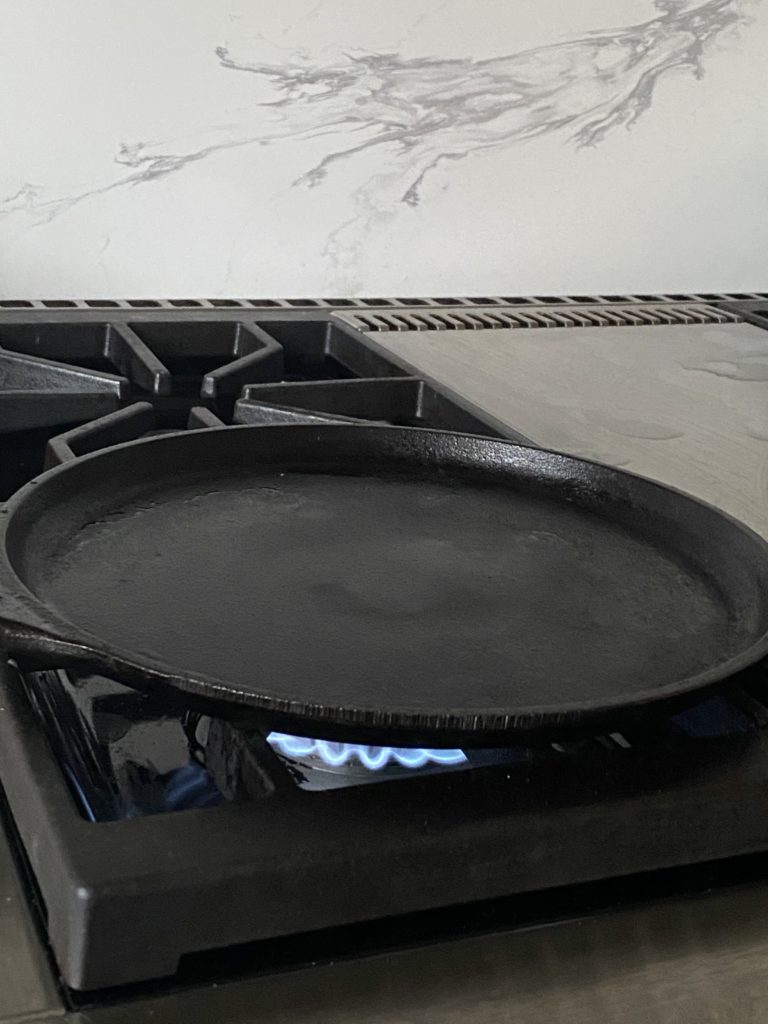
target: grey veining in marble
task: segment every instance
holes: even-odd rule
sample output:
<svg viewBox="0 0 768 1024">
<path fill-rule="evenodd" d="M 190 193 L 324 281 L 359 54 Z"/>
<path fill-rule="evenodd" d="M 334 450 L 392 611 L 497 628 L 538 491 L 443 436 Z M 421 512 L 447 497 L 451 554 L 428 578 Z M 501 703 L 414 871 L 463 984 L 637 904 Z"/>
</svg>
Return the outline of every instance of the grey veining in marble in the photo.
<svg viewBox="0 0 768 1024">
<path fill-rule="evenodd" d="M 334 67 L 275 66 L 238 61 L 222 46 L 216 52 L 223 67 L 259 75 L 271 81 L 281 96 L 267 105 L 280 112 L 284 131 L 259 137 L 262 144 L 298 134 L 330 131 L 342 123 L 353 130 L 369 133 L 361 142 L 331 152 L 294 183 L 314 187 L 322 183 L 333 164 L 373 147 L 395 144 L 407 165 L 403 177 L 411 179 L 399 200 L 417 206 L 423 181 L 441 162 L 465 157 L 473 152 L 563 130 L 578 146 L 598 144 L 613 127 L 629 126 L 651 106 L 658 79 L 673 68 L 688 68 L 699 78 L 704 72 L 702 59 L 706 43 L 743 18 L 740 0 L 707 0 L 691 5 L 685 0 L 656 0 L 659 16 L 647 22 L 481 61 L 469 59 L 402 59 L 394 54 L 362 54 Z M 150 173 L 167 158 L 137 154 L 136 162 Z"/>
<path fill-rule="evenodd" d="M 222 101 L 219 109 L 214 94 L 197 121 L 190 110 L 175 132 L 124 136 L 89 165 L 68 169 L 57 186 L 54 175 L 31 174 L 0 193 L 0 231 L 27 232 L 74 215 L 91 225 L 100 210 L 115 211 L 115 202 L 133 208 L 170 178 L 181 193 L 190 174 L 207 185 L 223 165 L 249 168 L 235 201 L 266 187 L 264 203 L 288 205 L 301 195 L 318 194 L 305 229 L 311 232 L 317 210 L 321 244 L 315 251 L 330 269 L 327 278 L 351 289 L 360 282 L 355 271 L 374 237 L 433 203 L 471 157 L 522 150 L 541 140 L 555 140 L 563 157 L 600 146 L 607 138 L 657 115 L 669 121 L 670 108 L 656 115 L 659 85 L 687 73 L 700 80 L 705 75 L 711 51 L 731 50 L 749 27 L 762 0 L 652 0 L 641 0 L 638 21 L 626 24 L 627 6 L 616 16 L 623 24 L 559 34 L 556 25 L 540 45 L 514 47 L 516 32 L 532 15 L 509 9 L 507 38 L 499 41 L 498 55 L 476 57 L 469 43 L 466 56 L 414 53 L 401 38 L 399 49 L 366 47 L 341 49 L 288 46 L 278 60 L 257 36 L 231 34 L 209 44 L 205 74 Z M 95 260 L 106 268 L 114 259 L 117 234 L 105 231 Z M 307 4 L 305 18 L 328 18 L 327 33 L 343 14 L 341 7 L 324 13 Z M 414 29 L 427 14 L 434 19 L 445 6 L 423 0 L 424 11 L 410 23 Z M 487 204 L 505 198 L 506 184 L 497 179 Z M 273 11 L 264 19 L 274 25 L 280 18 Z M 108 80 L 93 87 L 109 91 Z"/>
<path fill-rule="evenodd" d="M 256 76 L 271 85 L 275 98 L 257 102 L 235 137 L 217 141 L 214 130 L 203 145 L 136 142 L 121 145 L 113 160 L 124 172 L 116 180 L 76 194 L 50 199 L 40 197 L 34 184 L 26 183 L 0 202 L 0 214 L 22 207 L 45 219 L 54 218 L 89 197 L 162 179 L 220 151 L 249 146 L 270 146 L 287 140 L 342 135 L 323 157 L 290 185 L 311 188 L 321 186 L 335 165 L 370 150 L 385 148 L 396 156 L 394 169 L 385 177 L 378 171 L 356 191 L 356 214 L 331 237 L 331 249 L 343 241 L 345 229 L 360 221 L 369 229 L 395 204 L 419 205 L 424 181 L 440 164 L 462 159 L 473 153 L 561 131 L 577 146 L 597 146 L 611 129 L 630 126 L 651 107 L 657 82 L 670 70 L 684 68 L 701 78 L 706 44 L 745 18 L 744 0 L 655 0 L 658 16 L 645 22 L 485 60 L 412 58 L 380 53 L 351 54 L 337 65 L 258 63 L 234 56 L 225 46 L 216 47 L 215 55 L 222 69 Z"/>
</svg>

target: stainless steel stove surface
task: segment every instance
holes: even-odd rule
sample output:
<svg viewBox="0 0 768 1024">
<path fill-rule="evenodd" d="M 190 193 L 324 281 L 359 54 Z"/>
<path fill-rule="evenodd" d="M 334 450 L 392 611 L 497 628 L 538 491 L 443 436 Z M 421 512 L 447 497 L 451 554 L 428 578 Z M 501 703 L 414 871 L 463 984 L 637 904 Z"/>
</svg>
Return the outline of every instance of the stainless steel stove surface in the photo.
<svg viewBox="0 0 768 1024">
<path fill-rule="evenodd" d="M 662 721 L 493 750 L 376 747 L 241 728 L 106 679 L 1 660 L 0 668 L 0 779 L 5 795 L 5 843 L 1 844 L 0 1019 L 178 1020 L 405 1021 L 758 1020 L 768 1008 L 768 984 L 763 978 L 768 830 L 768 668 L 760 665 Z M 102 447 L 161 431 L 237 423 L 364 420 L 472 431 L 579 450 L 606 441 L 605 424 L 593 433 L 575 372 L 573 402 L 564 402 L 556 370 L 544 357 L 561 343 L 576 365 L 584 351 L 593 390 L 632 341 L 662 353 L 696 345 L 696 331 L 724 331 L 717 342 L 738 350 L 714 376 L 748 383 L 752 434 L 768 433 L 768 402 L 759 424 L 764 339 L 768 353 L 768 296 L 747 295 L 261 301 L 6 303 L 0 313 L 0 497 L 7 497 L 43 468 Z M 709 423 L 710 473 L 695 472 L 686 456 L 685 486 L 748 517 L 756 507 L 749 488 L 763 449 L 719 473 L 717 453 L 733 451 L 727 402 L 702 387 L 703 412 L 687 392 L 686 451 L 697 452 L 696 424 Z M 645 473 L 667 480 L 681 456 L 663 449 L 665 440 L 627 414 L 634 424 L 628 446 Z M 635 402 L 643 402 L 644 370 L 623 355 Z M 665 407 L 651 382 L 654 424 L 681 411 Z M 624 452 L 606 449 L 595 454 L 618 463 Z M 706 490 L 726 476 L 730 493 Z"/>
</svg>

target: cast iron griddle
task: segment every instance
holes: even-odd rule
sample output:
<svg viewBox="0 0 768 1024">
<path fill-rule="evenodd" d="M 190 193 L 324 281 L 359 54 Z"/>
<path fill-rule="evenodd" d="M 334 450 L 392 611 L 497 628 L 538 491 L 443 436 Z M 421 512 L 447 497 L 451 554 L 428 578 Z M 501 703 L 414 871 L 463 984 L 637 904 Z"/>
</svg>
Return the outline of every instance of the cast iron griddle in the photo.
<svg viewBox="0 0 768 1024">
<path fill-rule="evenodd" d="M 4 519 L 3 635 L 10 648 L 46 661 L 76 660 L 143 687 L 165 686 L 297 731 L 478 744 L 513 730 L 559 725 L 693 691 L 742 667 L 766 650 L 768 547 L 759 538 L 708 506 L 642 479 L 599 465 L 491 439 L 383 426 L 222 427 L 130 443 L 75 460 L 40 477 L 12 499 Z"/>
</svg>

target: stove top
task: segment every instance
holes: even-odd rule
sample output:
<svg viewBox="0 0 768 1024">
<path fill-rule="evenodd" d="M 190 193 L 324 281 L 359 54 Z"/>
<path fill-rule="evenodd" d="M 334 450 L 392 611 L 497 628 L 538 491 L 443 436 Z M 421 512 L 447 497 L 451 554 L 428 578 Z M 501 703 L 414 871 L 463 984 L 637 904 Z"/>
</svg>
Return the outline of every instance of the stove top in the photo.
<svg viewBox="0 0 768 1024">
<path fill-rule="evenodd" d="M 761 664 L 696 705 L 655 724 L 599 735 L 553 736 L 548 743 L 497 750 L 424 749 L 375 747 L 242 729 L 104 679 L 4 661 L 0 662 L 0 775 L 61 978 L 71 990 L 100 990 L 178 974 L 212 950 L 253 950 L 286 936 L 327 936 L 330 930 L 387 920 L 389 941 L 408 942 L 426 916 L 525 896 L 541 918 L 558 912 L 558 898 L 575 887 L 768 850 L 768 822 L 753 810 L 768 785 L 768 669 Z M 461 430 L 527 440 L 526 433 L 434 375 L 419 375 L 404 356 L 377 344 L 373 336 L 384 331 L 539 331 L 617 326 L 685 330 L 687 324 L 748 322 L 768 327 L 765 295 L 438 299 L 324 300 L 232 300 L 230 305 L 129 302 L 7 306 L 0 311 L 0 494 L 5 498 L 44 468 L 112 444 L 164 431 L 243 423 L 368 421 Z"/>
</svg>

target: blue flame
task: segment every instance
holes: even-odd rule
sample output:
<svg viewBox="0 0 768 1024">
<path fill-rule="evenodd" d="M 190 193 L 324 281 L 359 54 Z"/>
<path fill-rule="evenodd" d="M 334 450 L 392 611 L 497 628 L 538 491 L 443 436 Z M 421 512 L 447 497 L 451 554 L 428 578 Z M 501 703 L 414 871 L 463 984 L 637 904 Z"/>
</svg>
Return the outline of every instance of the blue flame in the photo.
<svg viewBox="0 0 768 1024">
<path fill-rule="evenodd" d="M 456 749 L 436 749 L 379 747 L 307 738 L 272 731 L 268 737 L 268 742 L 286 757 L 301 758 L 316 756 L 329 767 L 341 767 L 356 759 L 366 769 L 377 771 L 392 763 L 408 769 L 417 769 L 429 764 L 449 766 L 465 763 L 467 759 L 463 751 Z"/>
</svg>

